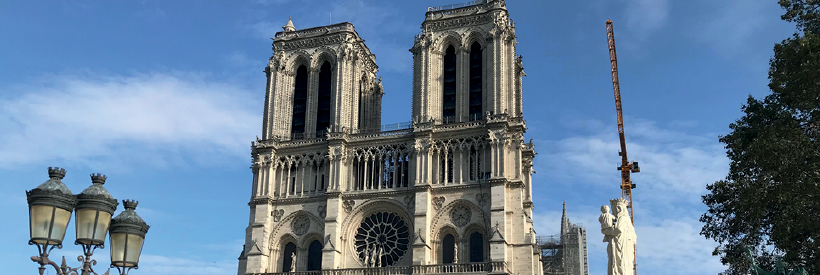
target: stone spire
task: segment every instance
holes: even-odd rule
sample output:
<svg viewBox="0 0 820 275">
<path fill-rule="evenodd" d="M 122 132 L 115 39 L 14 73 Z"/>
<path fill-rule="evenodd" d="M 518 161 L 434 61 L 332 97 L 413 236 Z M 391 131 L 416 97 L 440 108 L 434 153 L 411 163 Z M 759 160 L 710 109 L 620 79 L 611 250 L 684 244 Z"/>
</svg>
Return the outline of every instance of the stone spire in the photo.
<svg viewBox="0 0 820 275">
<path fill-rule="evenodd" d="M 292 19 L 289 15 L 289 19 L 285 26 L 282 27 L 285 32 L 290 32 L 295 31 L 295 28 L 292 21 Z"/>
<path fill-rule="evenodd" d="M 568 233 L 569 225 L 569 221 L 567 217 L 567 214 L 566 203 L 564 200 L 563 205 L 563 211 L 561 221 L 561 239 L 563 243 L 564 236 Z"/>
</svg>

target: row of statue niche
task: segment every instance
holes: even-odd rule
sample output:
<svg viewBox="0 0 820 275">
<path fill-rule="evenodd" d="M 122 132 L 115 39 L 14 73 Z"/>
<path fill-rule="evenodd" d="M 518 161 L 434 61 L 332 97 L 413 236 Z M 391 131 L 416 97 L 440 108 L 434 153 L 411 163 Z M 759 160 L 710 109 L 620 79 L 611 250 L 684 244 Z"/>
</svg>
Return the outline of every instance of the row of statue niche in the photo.
<svg viewBox="0 0 820 275">
<path fill-rule="evenodd" d="M 635 273 L 633 268 L 635 253 L 636 235 L 632 221 L 627 210 L 627 201 L 622 198 L 611 200 L 610 201 L 614 215 L 609 213 L 610 208 L 606 205 L 601 206 L 601 214 L 598 219 L 601 225 L 601 233 L 604 235 L 603 242 L 607 242 L 608 267 L 607 272 L 608 275 L 631 275 Z"/>
</svg>

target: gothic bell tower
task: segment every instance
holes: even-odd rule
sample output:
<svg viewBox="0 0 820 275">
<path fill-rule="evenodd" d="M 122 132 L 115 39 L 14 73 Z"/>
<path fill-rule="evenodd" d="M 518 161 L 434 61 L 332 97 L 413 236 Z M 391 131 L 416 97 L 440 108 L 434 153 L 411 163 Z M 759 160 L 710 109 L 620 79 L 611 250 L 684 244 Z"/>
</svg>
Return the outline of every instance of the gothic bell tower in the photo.
<svg viewBox="0 0 820 275">
<path fill-rule="evenodd" d="M 329 131 L 354 130 L 376 128 L 380 126 L 381 101 L 383 93 L 380 80 L 376 75 L 378 69 L 375 58 L 358 34 L 351 23 L 346 22 L 327 26 L 296 30 L 290 18 L 281 32 L 276 33 L 273 39 L 273 55 L 264 71 L 267 75 L 267 87 L 263 120 L 263 139 L 289 140 L 322 137 Z"/>
<path fill-rule="evenodd" d="M 413 75 L 414 79 L 412 116 L 415 121 L 426 121 L 431 119 L 447 123 L 478 120 L 488 114 L 506 114 L 519 118 L 522 112 L 521 81 L 524 76 L 521 57 L 516 55 L 515 46 L 517 44 L 514 23 L 509 17 L 504 1 L 488 0 L 482 5 L 475 5 L 463 8 L 440 11 L 435 8 L 429 9 L 422 25 L 422 32 L 416 36 L 414 45 L 410 50 L 413 54 L 414 62 Z"/>
</svg>

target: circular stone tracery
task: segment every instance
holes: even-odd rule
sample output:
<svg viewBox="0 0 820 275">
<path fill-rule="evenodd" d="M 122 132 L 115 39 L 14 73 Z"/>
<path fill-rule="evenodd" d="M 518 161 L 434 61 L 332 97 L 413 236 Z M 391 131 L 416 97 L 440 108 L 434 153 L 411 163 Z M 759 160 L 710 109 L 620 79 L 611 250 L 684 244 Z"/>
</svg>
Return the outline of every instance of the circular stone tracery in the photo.
<svg viewBox="0 0 820 275">
<path fill-rule="evenodd" d="M 398 262 L 407 251 L 410 240 L 409 228 L 406 222 L 400 217 L 393 213 L 383 212 L 379 212 L 371 215 L 363 220 L 356 232 L 355 239 L 355 246 L 356 252 L 360 260 L 368 267 L 375 266 L 391 266 Z"/>
<path fill-rule="evenodd" d="M 293 233 L 299 236 L 304 235 L 308 230 L 310 226 L 311 221 L 308 217 L 304 215 L 299 215 L 301 216 L 296 217 L 291 224 L 292 230 Z"/>
<path fill-rule="evenodd" d="M 456 207 L 451 211 L 451 219 L 452 221 L 455 225 L 460 227 L 465 225 L 470 221 L 471 215 L 471 211 L 468 207 L 463 205 L 460 205 Z"/>
</svg>

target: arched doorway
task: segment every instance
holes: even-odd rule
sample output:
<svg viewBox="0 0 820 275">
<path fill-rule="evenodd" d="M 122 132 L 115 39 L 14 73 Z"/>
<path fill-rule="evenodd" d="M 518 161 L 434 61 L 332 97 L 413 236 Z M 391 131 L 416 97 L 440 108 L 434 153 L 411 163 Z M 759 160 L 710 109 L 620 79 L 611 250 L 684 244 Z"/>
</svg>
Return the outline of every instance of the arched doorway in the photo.
<svg viewBox="0 0 820 275">
<path fill-rule="evenodd" d="M 292 242 L 288 242 L 284 247 L 283 254 L 282 252 L 283 259 L 282 264 L 283 262 L 282 271 L 283 272 L 291 272 L 296 270 L 291 270 L 291 268 L 295 259 L 296 245 Z"/>
<path fill-rule="evenodd" d="M 318 240 L 310 243 L 308 251 L 308 255 L 307 270 L 310 271 L 316 271 L 321 270 L 322 258 L 322 244 Z"/>
<path fill-rule="evenodd" d="M 455 257 L 455 237 L 451 234 L 447 234 L 443 239 L 441 244 L 442 246 L 442 263 L 447 264 L 454 263 Z"/>
<path fill-rule="evenodd" d="M 470 262 L 484 262 L 484 238 L 481 233 L 475 232 L 470 235 Z"/>
</svg>

